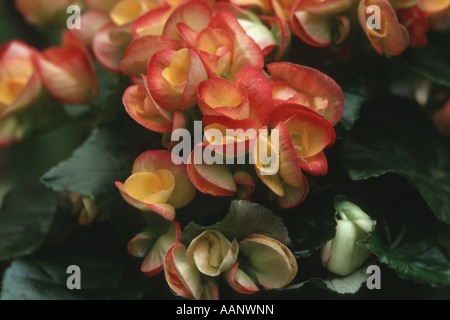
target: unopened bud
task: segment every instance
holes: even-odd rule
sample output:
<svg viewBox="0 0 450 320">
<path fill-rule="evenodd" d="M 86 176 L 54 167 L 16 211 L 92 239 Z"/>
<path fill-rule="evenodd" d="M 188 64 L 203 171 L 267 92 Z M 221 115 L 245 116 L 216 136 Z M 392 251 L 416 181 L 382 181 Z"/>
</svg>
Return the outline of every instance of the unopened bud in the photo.
<svg viewBox="0 0 450 320">
<path fill-rule="evenodd" d="M 365 240 L 373 230 L 376 222 L 373 220 L 356 205 L 339 197 L 335 202 L 335 207 L 341 219 L 337 221 L 336 232 L 336 236 L 324 246 L 321 251 L 321 256 L 322 264 L 330 271 L 336 274 L 343 276 L 347 275 L 351 273 L 361 266 L 364 261 L 370 256 L 370 251 L 357 243 Z"/>
</svg>

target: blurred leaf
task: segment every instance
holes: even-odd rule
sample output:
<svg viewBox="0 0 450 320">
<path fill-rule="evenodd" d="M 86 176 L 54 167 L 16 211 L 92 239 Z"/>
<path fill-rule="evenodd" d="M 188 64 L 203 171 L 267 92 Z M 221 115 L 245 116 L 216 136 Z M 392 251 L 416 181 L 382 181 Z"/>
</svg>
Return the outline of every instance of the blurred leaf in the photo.
<svg viewBox="0 0 450 320">
<path fill-rule="evenodd" d="M 363 109 L 364 113 L 351 131 L 349 139 L 345 141 L 343 149 L 344 164 L 353 180 L 360 180 L 375 177 L 389 173 L 397 173 L 408 179 L 418 190 L 438 219 L 450 224 L 450 140 L 440 135 L 417 105 L 406 99 L 395 97 L 389 97 L 371 102 Z"/>
<path fill-rule="evenodd" d="M 62 105 L 48 94 L 44 92 L 34 104 L 27 108 L 13 115 L 24 132 L 23 133 L 24 138 L 35 135 L 49 132 L 56 129 L 62 125 L 60 124 L 70 123 L 69 118 L 65 112 Z"/>
<path fill-rule="evenodd" d="M 90 300 L 94 299 L 103 300 L 119 300 L 128 299 L 133 300 L 141 298 L 145 292 L 145 280 L 133 258 L 128 255 L 123 247 L 117 248 L 110 243 L 114 242 L 109 238 L 105 239 L 100 245 L 99 240 L 88 237 L 78 237 L 70 243 L 47 249 L 33 256 L 15 260 L 5 273 L 2 285 L 1 300 Z M 81 271 L 81 290 L 71 290 L 67 288 L 66 282 L 71 274 L 67 274 L 67 268 L 72 265 L 79 266 Z"/>
<path fill-rule="evenodd" d="M 402 56 L 408 66 L 421 75 L 426 77 L 442 85 L 450 87 L 450 37 L 448 34 L 438 33 L 428 33 L 427 36 L 429 44 L 421 48 L 416 48 L 410 47 Z"/>
<path fill-rule="evenodd" d="M 182 237 L 182 242 L 188 244 L 196 237 L 204 231 L 210 229 L 214 229 L 219 231 L 229 238 L 235 238 L 239 241 L 254 233 L 264 234 L 286 244 L 290 244 L 290 240 L 288 235 L 288 231 L 281 218 L 273 214 L 270 210 L 265 208 L 258 204 L 247 201 L 240 200 L 236 200 L 231 202 L 229 213 L 222 221 L 211 226 L 205 227 L 192 222 L 183 230 Z"/>
<path fill-rule="evenodd" d="M 0 260 L 7 260 L 29 254 L 35 251 L 41 246 L 45 239 L 49 230 L 57 209 L 57 201 L 54 193 L 42 186 L 25 186 L 27 187 L 14 188 L 5 199 L 4 204 L 0 212 Z"/>
<path fill-rule="evenodd" d="M 406 227 L 398 240 L 393 244 L 389 243 L 386 227 L 383 223 L 379 223 L 369 239 L 362 243 L 362 244 L 378 257 L 380 262 L 386 264 L 391 268 L 402 278 L 428 284 L 434 287 L 444 287 L 450 285 L 450 261 L 439 248 L 434 238 L 433 233 L 428 232 L 427 227 Z"/>
<path fill-rule="evenodd" d="M 0 43 L 4 44 L 3 43 L 14 38 L 19 38 L 23 35 L 23 31 L 26 26 L 22 20 L 21 22 L 20 16 L 14 8 L 14 1 L 0 1 Z"/>
</svg>

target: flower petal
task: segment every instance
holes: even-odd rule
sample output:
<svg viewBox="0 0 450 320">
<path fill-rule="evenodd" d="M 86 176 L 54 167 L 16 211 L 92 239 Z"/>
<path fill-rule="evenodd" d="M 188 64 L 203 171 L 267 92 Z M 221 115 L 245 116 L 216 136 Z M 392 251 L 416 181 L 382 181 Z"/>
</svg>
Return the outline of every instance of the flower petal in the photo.
<svg viewBox="0 0 450 320">
<path fill-rule="evenodd" d="M 377 53 L 381 55 L 385 53 L 392 56 L 401 54 L 407 47 L 409 43 L 409 35 L 405 27 L 399 23 L 397 16 L 394 10 L 388 0 L 362 0 L 359 5 L 358 10 L 358 19 L 360 24 Z M 372 5 L 378 6 L 380 9 L 381 18 L 380 19 L 381 29 L 379 30 L 369 28 L 368 23 L 368 18 L 372 15 L 366 12 L 367 8 Z"/>
<path fill-rule="evenodd" d="M 135 160 L 132 171 L 133 173 L 142 172 L 154 172 L 158 170 L 165 169 L 169 171 L 173 174 L 175 181 L 175 187 L 171 197 L 167 203 L 170 204 L 175 208 L 181 208 L 191 202 L 195 195 L 195 187 L 191 182 L 187 173 L 186 165 L 182 164 L 178 165 L 174 164 L 172 157 L 177 157 L 169 151 L 165 150 L 152 150 L 143 153 Z"/>
<path fill-rule="evenodd" d="M 147 65 L 153 54 L 159 51 L 168 49 L 173 50 L 181 49 L 179 42 L 167 37 L 151 35 L 145 35 L 147 36 L 142 36 L 132 41 L 126 49 L 123 60 L 121 62 L 121 68 L 124 73 L 129 76 L 138 77 L 142 74 L 147 74 Z"/>
<path fill-rule="evenodd" d="M 123 101 L 127 112 L 134 120 L 143 126 L 153 131 L 163 133 L 169 133 L 172 129 L 172 123 L 163 117 L 159 112 L 148 93 L 146 87 L 143 85 L 135 85 L 130 87 L 124 92 Z"/>
<path fill-rule="evenodd" d="M 233 80 L 236 75 L 245 67 L 253 67 L 260 70 L 264 67 L 264 59 L 263 54 L 259 46 L 248 36 L 235 17 L 231 13 L 224 11 L 219 11 L 208 26 L 211 28 L 216 28 L 224 30 L 234 39 L 234 47 L 232 61 L 233 61 L 232 66 L 228 75 L 229 79 Z"/>
<path fill-rule="evenodd" d="M 131 33 L 132 25 L 128 24 L 121 26 L 117 26 L 112 22 L 111 22 L 100 29 L 95 36 L 93 42 L 93 51 L 96 58 L 103 67 L 112 72 L 118 74 L 122 73 L 121 66 L 121 61 L 123 58 L 128 45 L 132 41 Z"/>
<path fill-rule="evenodd" d="M 298 159 L 300 167 L 305 171 L 312 175 L 317 176 L 324 176 L 327 174 L 328 170 L 328 162 L 324 153 L 322 152 L 321 152 L 311 157 Z"/>
<path fill-rule="evenodd" d="M 251 266 L 257 280 L 260 285 L 267 289 L 280 289 L 290 283 L 297 273 L 298 268 L 296 260 L 291 251 L 283 244 L 276 240 L 261 234 L 255 234 L 249 236 L 239 243 L 240 249 L 243 254 L 247 256 L 250 261 Z"/>
<path fill-rule="evenodd" d="M 171 50 L 163 50 L 154 54 L 148 65 L 147 73 L 148 87 L 151 95 L 157 104 L 166 109 L 173 110 L 186 110 L 192 107 L 197 103 L 196 94 L 196 90 L 199 83 L 207 79 L 207 73 L 197 53 L 191 49 L 185 48 L 177 51 Z"/>
<path fill-rule="evenodd" d="M 35 54 L 34 59 L 45 86 L 51 94 L 59 100 L 69 104 L 85 103 L 91 100 L 97 96 L 99 91 L 96 72 L 93 61 L 89 53 L 83 44 L 73 33 L 66 31 L 63 35 L 63 42 L 62 47 L 55 47 L 44 50 L 42 54 Z"/>
<path fill-rule="evenodd" d="M 231 288 L 237 292 L 243 294 L 253 294 L 259 291 L 258 286 L 254 282 L 243 270 L 239 269 L 239 263 L 237 262 L 227 271 L 226 276 L 227 281 Z"/>
<path fill-rule="evenodd" d="M 141 271 L 145 273 L 149 276 L 153 276 L 159 273 L 163 269 L 164 265 L 165 257 L 167 252 L 172 245 L 180 241 L 181 233 L 181 228 L 178 222 L 174 222 L 170 224 L 170 225 L 166 233 L 159 237 L 154 244 L 152 248 L 145 258 L 141 265 Z"/>
<path fill-rule="evenodd" d="M 330 146 L 334 143 L 336 136 L 335 132 L 330 123 L 326 121 L 323 117 L 306 107 L 294 104 L 283 104 L 272 112 L 270 121 L 271 127 L 276 127 L 279 122 L 284 122 L 293 142 L 294 147 L 299 158 L 306 158 L 314 156 L 320 152 L 325 148 Z"/>
<path fill-rule="evenodd" d="M 267 66 L 272 81 L 283 81 L 295 90 L 296 92 L 306 94 L 309 98 L 311 106 L 328 121 L 334 126 L 340 121 L 343 115 L 344 105 L 344 96 L 342 91 L 338 84 L 331 78 L 317 70 L 307 67 L 297 65 L 290 63 L 272 63 Z M 314 102 L 314 98 L 321 98 L 327 102 L 326 105 L 320 105 Z"/>
<path fill-rule="evenodd" d="M 193 0 L 194 1 L 189 1 L 181 5 L 171 14 L 166 23 L 163 31 L 163 35 L 168 36 L 176 40 L 181 40 L 177 30 L 177 26 L 179 23 L 183 23 L 194 30 L 199 32 L 200 31 L 207 27 L 211 20 L 212 16 L 212 11 L 210 7 L 203 1 Z"/>
<path fill-rule="evenodd" d="M 164 269 L 167 282 L 173 291 L 177 294 L 185 298 L 192 299 L 201 299 L 203 288 L 199 271 L 195 267 L 191 267 L 186 261 L 186 247 L 180 243 L 176 243 L 168 250 L 165 259 Z"/>
<path fill-rule="evenodd" d="M 288 209 L 296 207 L 303 202 L 307 195 L 309 190 L 308 182 L 305 176 L 302 177 L 302 183 L 300 187 L 294 187 L 286 183 L 283 185 L 284 189 L 284 196 L 280 197 L 277 197 L 277 203 L 281 208 Z"/>
<path fill-rule="evenodd" d="M 204 193 L 216 196 L 231 196 L 237 192 L 237 188 L 232 175 L 227 166 L 223 164 L 204 164 L 203 151 L 206 146 L 205 142 L 200 144 L 196 146 L 190 156 L 188 166 L 189 177 L 198 190 Z M 196 163 L 196 157 L 201 159 L 201 163 Z"/>
<path fill-rule="evenodd" d="M 255 183 L 251 175 L 246 172 L 242 171 L 237 171 L 239 172 L 234 173 L 233 177 L 235 182 L 238 186 L 238 194 L 237 196 L 239 200 L 248 200 L 253 193 L 255 189 Z"/>
</svg>

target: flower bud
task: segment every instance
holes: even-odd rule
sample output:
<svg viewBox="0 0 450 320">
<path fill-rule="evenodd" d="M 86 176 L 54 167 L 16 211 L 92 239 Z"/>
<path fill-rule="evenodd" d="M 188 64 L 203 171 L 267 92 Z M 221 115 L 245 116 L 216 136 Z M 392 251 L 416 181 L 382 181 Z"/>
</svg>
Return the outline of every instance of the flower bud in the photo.
<svg viewBox="0 0 450 320">
<path fill-rule="evenodd" d="M 238 253 L 238 243 L 234 238 L 231 243 L 221 232 L 214 230 L 207 230 L 194 239 L 189 246 L 187 250 L 187 261 L 192 266 L 196 266 L 199 270 L 202 273 L 209 276 L 217 276 L 224 271 L 230 268 L 236 261 Z"/>
<path fill-rule="evenodd" d="M 372 45 L 379 55 L 387 54 L 388 55 L 393 56 L 401 54 L 408 46 L 409 42 L 409 34 L 407 30 L 398 20 L 396 13 L 388 0 L 361 0 L 358 9 L 358 19 L 361 26 Z M 368 24 L 374 13 L 370 13 L 373 6 L 378 7 L 380 16 L 380 26 L 374 28 Z"/>
<path fill-rule="evenodd" d="M 440 132 L 445 135 L 450 136 L 450 100 L 448 100 L 444 105 L 444 106 L 436 111 L 431 115 L 431 119 L 433 123 L 438 130 Z"/>
<path fill-rule="evenodd" d="M 47 90 L 59 101 L 69 104 L 79 104 L 86 103 L 97 97 L 99 93 L 98 81 L 94 63 L 88 51 L 82 42 L 71 32 L 68 30 L 63 33 L 62 42 L 62 46 L 49 48 L 43 51 L 42 54 L 36 54 L 34 59 Z"/>
<path fill-rule="evenodd" d="M 186 246 L 180 243 L 175 243 L 167 252 L 164 265 L 165 277 L 170 287 L 176 294 L 185 298 L 201 300 L 204 289 L 201 280 L 201 275 L 198 269 L 189 265 L 186 260 Z"/>
<path fill-rule="evenodd" d="M 157 274 L 163 269 L 165 256 L 169 248 L 175 243 L 179 242 L 181 234 L 180 226 L 178 222 L 172 222 L 163 234 L 157 230 L 149 229 L 137 235 L 129 241 L 127 248 L 129 253 L 134 256 L 140 258 L 145 258 L 141 265 L 141 271 L 149 276 L 152 276 Z"/>
<path fill-rule="evenodd" d="M 86 226 L 91 225 L 94 221 L 98 222 L 102 222 L 106 220 L 107 216 L 102 212 L 99 209 L 91 197 L 82 195 L 78 193 L 62 193 L 61 196 L 61 205 L 65 207 L 67 206 L 70 208 L 72 216 L 78 216 L 78 221 L 80 225 Z"/>
<path fill-rule="evenodd" d="M 89 225 L 98 217 L 102 218 L 101 211 L 100 213 L 99 209 L 91 198 L 87 196 L 82 196 L 81 200 L 83 204 L 83 208 L 81 212 L 79 217 L 79 221 L 80 225 Z"/>
<path fill-rule="evenodd" d="M 338 199 L 335 203 L 335 207 L 342 220 L 337 221 L 336 236 L 324 246 L 321 251 L 321 257 L 322 263 L 329 271 L 342 276 L 348 275 L 360 267 L 365 260 L 370 256 L 370 251 L 362 246 L 358 245 L 358 241 L 362 241 L 368 237 L 370 232 L 373 231 L 376 222 L 373 220 L 357 206 L 350 202 L 342 199 Z"/>
</svg>

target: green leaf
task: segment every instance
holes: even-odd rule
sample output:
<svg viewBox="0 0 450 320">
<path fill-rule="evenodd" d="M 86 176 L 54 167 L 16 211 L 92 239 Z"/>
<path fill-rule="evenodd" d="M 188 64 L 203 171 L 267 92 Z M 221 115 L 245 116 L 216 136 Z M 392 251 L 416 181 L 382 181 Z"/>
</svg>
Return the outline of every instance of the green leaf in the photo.
<svg viewBox="0 0 450 320">
<path fill-rule="evenodd" d="M 321 288 L 330 290 L 339 294 L 354 294 L 358 292 L 362 286 L 366 282 L 368 278 L 368 274 L 366 272 L 366 268 L 362 268 L 345 277 L 327 278 L 314 278 L 285 288 L 285 290 L 290 290 L 299 289 L 303 287 L 307 284 L 312 284 Z"/>
<path fill-rule="evenodd" d="M 438 219 L 450 225 L 450 140 L 439 134 L 425 115 L 416 104 L 406 99 L 394 97 L 387 98 L 373 101 L 363 108 L 364 113 L 351 132 L 342 149 L 345 166 L 353 180 L 361 180 L 390 173 L 400 174 L 416 187 Z"/>
<path fill-rule="evenodd" d="M 115 132 L 106 127 L 101 127 L 94 130 L 86 142 L 74 152 L 72 157 L 53 168 L 43 176 L 42 181 L 49 187 L 58 192 L 66 191 L 78 193 L 86 196 L 90 196 L 95 201 L 104 196 L 112 189 L 108 186 L 114 185 L 114 181 L 118 178 L 123 178 L 131 171 L 130 164 L 133 155 L 126 152 L 126 142 L 120 136 L 120 129 Z M 125 148 L 124 152 L 120 152 L 120 148 Z"/>
<path fill-rule="evenodd" d="M 37 33 L 32 26 L 25 23 L 23 17 L 19 14 L 15 8 L 15 1 L 0 1 L 0 43 L 2 44 L 12 39 L 23 39 L 27 41 L 32 40 L 36 40 Z"/>
<path fill-rule="evenodd" d="M 247 201 L 239 200 L 241 201 L 234 200 L 231 204 L 229 212 L 222 221 L 211 226 L 205 227 L 191 222 L 183 231 L 182 238 L 182 242 L 188 244 L 204 230 L 213 229 L 220 231 L 228 238 L 235 238 L 239 241 L 254 233 L 264 234 L 286 244 L 290 244 L 287 228 L 281 218 L 273 214 L 270 210 L 265 208 L 258 204 Z"/>
<path fill-rule="evenodd" d="M 69 118 L 64 109 L 62 104 L 45 92 L 40 95 L 38 100 L 31 106 L 22 110 L 20 110 L 16 113 L 9 115 L 16 120 L 22 131 L 23 139 L 44 133 L 47 133 L 62 127 L 62 124 L 69 124 Z"/>
<path fill-rule="evenodd" d="M 362 284 L 366 283 L 367 279 L 368 279 L 368 275 L 365 268 L 362 268 L 343 278 L 323 279 L 319 280 L 324 283 L 327 288 L 332 291 L 336 292 L 340 294 L 353 294 L 359 291 L 362 286 Z"/>
<path fill-rule="evenodd" d="M 0 261 L 8 260 L 14 258 L 30 254 L 37 250 L 42 244 L 46 238 L 57 209 L 57 201 L 54 193 L 42 186 L 24 186 L 26 187 L 14 188 L 5 199 L 4 204 L 0 212 Z"/>
<path fill-rule="evenodd" d="M 442 85 L 449 87 L 450 85 L 450 37 L 448 34 L 438 33 L 429 33 L 427 36 L 429 44 L 421 48 L 416 48 L 410 47 L 402 56 L 407 65 L 419 74 Z"/>
<path fill-rule="evenodd" d="M 434 233 L 429 232 L 427 228 L 407 226 L 393 244 L 389 243 L 386 227 L 383 223 L 379 223 L 375 230 L 367 240 L 360 244 L 367 248 L 378 257 L 379 261 L 394 269 L 398 275 L 402 278 L 428 284 L 434 287 L 444 287 L 450 285 L 450 261 L 440 249 L 435 241 Z"/>
<path fill-rule="evenodd" d="M 48 187 L 57 192 L 72 192 L 91 197 L 98 207 L 110 217 L 111 221 L 126 239 L 136 233 L 134 229 L 136 213 L 127 217 L 127 210 L 133 209 L 122 198 L 115 185 L 115 181 L 123 181 L 130 175 L 134 159 L 142 152 L 149 149 L 156 149 L 160 137 L 152 134 L 127 118 L 123 121 L 100 126 L 95 129 L 83 145 L 76 149 L 70 158 L 60 163 L 45 174 L 41 180 Z"/>
<path fill-rule="evenodd" d="M 284 219 L 285 222 L 289 227 L 290 236 L 294 246 L 294 253 L 297 258 L 310 256 L 326 244 L 326 242 L 334 237 L 336 225 L 335 215 L 336 211 L 334 207 L 334 194 L 328 191 L 323 191 L 309 196 L 299 207 L 296 212 L 289 213 Z"/>
<path fill-rule="evenodd" d="M 94 299 L 105 300 L 141 299 L 146 289 L 144 276 L 139 272 L 139 268 L 136 264 L 137 261 L 127 254 L 123 247 L 114 247 L 111 237 L 104 239 L 104 243 L 98 244 L 99 240 L 83 235 L 71 240 L 73 242 L 46 249 L 33 256 L 15 260 L 5 273 L 2 285 L 1 300 L 90 300 Z M 67 268 L 72 265 L 80 266 L 81 290 L 69 290 L 66 283 L 71 274 L 67 274 Z"/>
<path fill-rule="evenodd" d="M 344 95 L 344 111 L 343 116 L 337 128 L 339 130 L 347 131 L 351 129 L 355 121 L 358 119 L 361 106 L 366 96 L 366 91 L 363 79 L 360 73 L 353 65 L 343 64 L 338 65 L 334 64 L 331 68 L 326 71 L 340 86 Z"/>
</svg>

